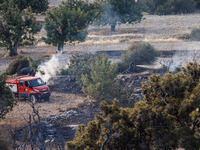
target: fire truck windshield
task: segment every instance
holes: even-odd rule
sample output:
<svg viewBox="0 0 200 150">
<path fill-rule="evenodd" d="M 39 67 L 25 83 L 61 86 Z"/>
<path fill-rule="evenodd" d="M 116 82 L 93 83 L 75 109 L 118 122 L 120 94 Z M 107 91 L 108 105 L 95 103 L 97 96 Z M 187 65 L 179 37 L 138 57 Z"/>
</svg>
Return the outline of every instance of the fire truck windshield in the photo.
<svg viewBox="0 0 200 150">
<path fill-rule="evenodd" d="M 29 81 L 29 82 L 32 88 L 33 87 L 40 86 L 45 85 L 45 84 L 42 79 L 38 78 L 40 79 L 30 80 Z"/>
</svg>

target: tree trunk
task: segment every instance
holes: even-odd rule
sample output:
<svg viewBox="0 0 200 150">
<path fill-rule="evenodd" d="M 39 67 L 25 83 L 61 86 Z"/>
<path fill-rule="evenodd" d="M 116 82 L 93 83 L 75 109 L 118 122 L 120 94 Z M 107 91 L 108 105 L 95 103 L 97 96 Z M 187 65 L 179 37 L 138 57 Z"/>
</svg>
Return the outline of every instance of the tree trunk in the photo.
<svg viewBox="0 0 200 150">
<path fill-rule="evenodd" d="M 14 43 L 14 56 L 17 56 L 18 55 L 17 51 L 18 45 L 18 43 Z"/>
<path fill-rule="evenodd" d="M 115 32 L 115 26 L 117 25 L 113 24 L 115 25 L 111 25 L 111 32 Z"/>
<path fill-rule="evenodd" d="M 9 50 L 9 55 L 12 56 L 17 56 L 18 55 L 17 51 L 18 43 L 14 43 L 14 46 L 10 45 Z"/>
<path fill-rule="evenodd" d="M 62 54 L 63 50 L 63 44 L 58 44 L 58 53 L 61 54 Z"/>
</svg>

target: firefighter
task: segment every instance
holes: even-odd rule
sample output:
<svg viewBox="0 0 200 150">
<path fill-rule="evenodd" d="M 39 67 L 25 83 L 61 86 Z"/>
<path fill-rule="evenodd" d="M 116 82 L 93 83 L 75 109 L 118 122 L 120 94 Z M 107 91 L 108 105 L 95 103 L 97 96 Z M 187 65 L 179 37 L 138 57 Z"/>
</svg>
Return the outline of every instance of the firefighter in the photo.
<svg viewBox="0 0 200 150">
<path fill-rule="evenodd" d="M 134 61 L 132 61 L 129 65 L 129 72 L 132 73 L 133 73 L 133 72 L 135 65 Z"/>
</svg>

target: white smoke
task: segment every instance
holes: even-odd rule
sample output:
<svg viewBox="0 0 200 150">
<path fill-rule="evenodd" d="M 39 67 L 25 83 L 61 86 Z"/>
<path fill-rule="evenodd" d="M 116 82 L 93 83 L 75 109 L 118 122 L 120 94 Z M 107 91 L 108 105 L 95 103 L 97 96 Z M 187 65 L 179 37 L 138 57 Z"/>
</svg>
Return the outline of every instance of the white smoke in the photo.
<svg viewBox="0 0 200 150">
<path fill-rule="evenodd" d="M 48 82 L 51 77 L 53 77 L 63 69 L 67 69 L 68 68 L 68 64 L 69 60 L 67 55 L 61 54 L 55 54 L 57 55 L 53 55 L 49 60 L 45 62 L 40 65 L 39 66 L 35 76 L 37 76 L 41 78 L 42 78 L 43 81 Z"/>
<path fill-rule="evenodd" d="M 198 62 L 200 59 L 200 53 L 198 51 L 194 50 L 187 51 L 187 50 L 185 51 L 178 51 L 170 58 L 162 58 L 159 60 L 161 65 L 163 65 L 167 67 L 168 69 L 168 71 L 172 71 L 173 72 L 178 68 L 183 67 L 181 66 L 185 66 L 190 62 Z"/>
</svg>

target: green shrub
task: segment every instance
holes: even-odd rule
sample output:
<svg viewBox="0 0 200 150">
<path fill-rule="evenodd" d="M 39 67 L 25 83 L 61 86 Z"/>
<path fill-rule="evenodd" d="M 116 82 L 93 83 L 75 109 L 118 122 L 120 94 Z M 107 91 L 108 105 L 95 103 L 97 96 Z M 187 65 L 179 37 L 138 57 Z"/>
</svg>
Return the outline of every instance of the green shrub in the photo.
<svg viewBox="0 0 200 150">
<path fill-rule="evenodd" d="M 72 55 L 72 58 L 71 56 L 70 61 L 68 69 L 65 72 L 63 69 L 62 73 L 64 74 L 68 74 L 74 79 L 75 79 L 77 84 L 81 87 L 82 87 L 83 83 L 82 85 L 81 76 L 84 75 L 89 74 L 89 73 L 91 69 L 90 68 L 90 64 L 94 62 L 94 56 L 91 55 L 93 54 L 80 54 L 76 53 L 78 54 Z"/>
<path fill-rule="evenodd" d="M 198 41 L 200 41 L 200 29 L 199 28 L 197 29 L 193 29 L 191 33 L 189 35 L 188 39 Z"/>
<path fill-rule="evenodd" d="M 8 112 L 12 110 L 12 109 L 16 103 L 16 101 L 12 93 L 12 92 L 8 86 L 6 86 L 6 80 L 5 82 L 6 76 L 5 74 L 0 74 L 0 118 L 4 118 L 4 117 Z"/>
<path fill-rule="evenodd" d="M 143 0 L 146 5 L 147 6 L 150 13 L 153 13 L 161 15 L 175 14 L 182 13 L 190 13 L 195 11 L 195 5 L 193 1 L 191 0 Z"/>
<path fill-rule="evenodd" d="M 18 75 L 20 74 L 20 70 L 23 68 L 27 67 L 31 67 L 29 68 L 35 73 L 37 70 L 37 66 L 38 68 L 39 61 L 33 60 L 31 57 L 19 55 L 16 59 L 12 61 L 6 71 L 7 74 L 9 75 L 18 74 Z"/>
<path fill-rule="evenodd" d="M 167 0 L 164 4 L 157 7 L 156 14 L 166 15 L 171 14 L 185 13 L 189 13 L 194 12 L 195 8 L 193 2 L 190 0 Z"/>
<path fill-rule="evenodd" d="M 142 42 L 134 42 L 127 50 L 123 52 L 120 58 L 119 67 L 119 71 L 122 72 L 128 69 L 129 68 L 129 64 L 133 61 L 135 65 L 151 64 L 152 63 L 155 61 L 158 55 L 157 51 L 153 48 L 150 44 Z M 140 70 L 139 67 L 138 70 Z"/>
<path fill-rule="evenodd" d="M 114 78 L 116 74 L 117 65 L 115 64 L 111 64 L 108 60 L 106 55 L 104 54 L 99 55 L 101 56 L 94 56 L 90 54 L 76 54 L 71 57 L 70 62 L 69 68 L 67 70 L 63 70 L 62 69 L 61 74 L 68 74 L 73 78 L 75 79 L 77 84 L 81 87 L 83 87 L 83 91 L 90 96 L 96 99 L 100 99 L 111 100 L 111 101 L 115 98 L 116 98 L 120 101 L 120 105 L 123 106 L 133 105 L 134 101 L 131 95 L 133 92 L 133 88 L 129 87 L 127 87 L 124 85 L 119 82 L 121 81 L 114 80 Z M 102 95 L 104 96 L 100 96 L 100 92 Z M 113 73 L 111 72 L 114 71 Z"/>
<path fill-rule="evenodd" d="M 135 102 L 139 100 L 132 96 L 132 95 L 134 92 L 134 88 L 132 86 L 128 86 L 124 84 L 120 83 L 122 82 L 118 80 L 113 80 L 113 83 L 109 86 L 108 90 L 107 90 L 109 94 L 108 93 L 108 97 L 106 97 L 106 100 L 110 100 L 107 102 L 113 101 L 111 100 L 115 99 L 119 100 L 119 105 L 123 107 L 133 107 Z"/>
<path fill-rule="evenodd" d="M 101 55 L 97 56 L 94 57 L 94 61 L 91 61 L 89 65 L 90 69 L 91 70 L 87 73 L 89 74 L 82 75 L 81 81 L 83 82 L 83 86 L 82 88 L 84 93 L 95 99 L 100 100 L 105 99 L 109 93 L 109 91 L 108 90 L 111 85 L 111 84 L 116 76 L 118 69 L 117 64 L 111 64 L 111 62 L 109 61 L 107 56 L 103 53 Z"/>
<path fill-rule="evenodd" d="M 200 9 L 200 0 L 194 0 L 194 4 L 197 9 Z"/>
</svg>

